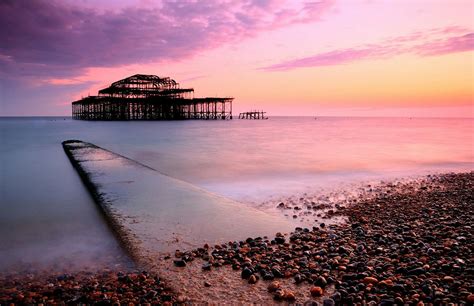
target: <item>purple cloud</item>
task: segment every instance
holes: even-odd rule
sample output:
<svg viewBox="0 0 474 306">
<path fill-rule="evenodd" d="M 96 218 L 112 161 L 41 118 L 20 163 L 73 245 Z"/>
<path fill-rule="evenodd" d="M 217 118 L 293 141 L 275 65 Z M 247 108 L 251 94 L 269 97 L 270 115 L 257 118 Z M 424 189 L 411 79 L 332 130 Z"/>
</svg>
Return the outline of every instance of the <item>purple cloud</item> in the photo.
<svg viewBox="0 0 474 306">
<path fill-rule="evenodd" d="M 452 53 L 462 52 L 474 50 L 474 33 L 470 33 L 460 36 L 450 37 L 442 40 L 438 40 L 425 43 L 414 47 L 413 50 L 416 53 L 422 56 L 429 56 L 442 55 Z"/>
<path fill-rule="evenodd" d="M 221 1 L 163 1 L 156 7 L 133 7 L 112 11 L 99 11 L 94 9 L 71 5 L 64 2 L 51 0 L 6 0 L 0 2 L 0 36 L 3 40 L 0 44 L 0 78 L 23 77 L 64 77 L 78 74 L 80 69 L 91 67 L 104 67 L 116 65 L 182 58 L 190 56 L 198 52 L 255 35 L 259 33 L 292 24 L 312 22 L 316 20 L 332 6 L 332 0 L 326 0 L 315 3 L 306 3 L 295 6 L 291 1 L 269 0 Z"/>
<path fill-rule="evenodd" d="M 269 71 L 285 71 L 305 67 L 312 67 L 338 65 L 349 63 L 362 60 L 387 58 L 403 54 L 415 54 L 419 56 L 434 56 L 474 50 L 474 33 L 467 33 L 467 34 L 428 40 L 427 39 L 435 34 L 451 34 L 456 31 L 462 31 L 460 28 L 451 27 L 444 29 L 427 31 L 427 33 L 418 32 L 405 36 L 390 39 L 378 44 L 345 49 L 338 49 L 322 53 L 307 57 L 291 60 L 260 68 L 260 70 Z M 420 41 L 424 42 L 416 44 Z"/>
<path fill-rule="evenodd" d="M 340 49 L 318 54 L 313 56 L 292 60 L 261 68 L 262 70 L 269 71 L 278 71 L 296 69 L 296 68 L 305 67 L 326 66 L 343 64 L 351 62 L 370 58 L 372 59 L 385 57 L 391 55 L 394 50 L 390 48 L 385 48 L 378 46 L 372 46 L 372 47 L 345 49 Z"/>
</svg>

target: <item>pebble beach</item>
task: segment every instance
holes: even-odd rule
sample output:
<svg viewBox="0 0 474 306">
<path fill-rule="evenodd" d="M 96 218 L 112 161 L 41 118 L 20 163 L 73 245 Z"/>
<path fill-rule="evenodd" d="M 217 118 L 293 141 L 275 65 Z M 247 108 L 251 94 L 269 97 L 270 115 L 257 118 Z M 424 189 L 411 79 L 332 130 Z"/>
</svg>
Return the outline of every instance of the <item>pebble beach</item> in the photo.
<svg viewBox="0 0 474 306">
<path fill-rule="evenodd" d="M 474 172 L 455 174 L 431 175 L 418 180 L 394 182 L 377 187 L 363 186 L 369 193 L 330 204 L 315 202 L 301 196 L 291 203 L 277 202 L 273 206 L 282 213 L 296 219 L 312 214 L 319 214 L 328 221 L 298 227 L 291 233 L 277 233 L 272 237 L 250 237 L 244 241 L 235 241 L 219 245 L 206 245 L 193 250 L 178 250 L 150 266 L 116 270 L 112 268 L 97 272 L 77 272 L 51 275 L 46 271 L 0 275 L 0 304 L 14 304 L 113 303 L 141 303 L 164 304 L 187 303 L 290 303 L 310 305 L 428 305 L 432 304 L 473 305 L 474 291 L 472 234 L 474 191 Z M 337 218 L 345 220 L 334 224 L 329 221 Z"/>
</svg>

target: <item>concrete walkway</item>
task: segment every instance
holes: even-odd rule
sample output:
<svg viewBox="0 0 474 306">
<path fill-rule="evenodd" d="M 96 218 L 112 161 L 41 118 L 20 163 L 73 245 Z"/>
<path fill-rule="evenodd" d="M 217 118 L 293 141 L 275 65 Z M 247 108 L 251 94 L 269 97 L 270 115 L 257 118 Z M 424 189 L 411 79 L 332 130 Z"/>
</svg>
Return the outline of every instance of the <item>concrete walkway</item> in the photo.
<svg viewBox="0 0 474 306">
<path fill-rule="evenodd" d="M 65 141 L 63 146 L 66 153 L 118 234 L 120 239 L 137 259 L 152 257 L 179 249 L 189 249 L 202 246 L 206 243 L 212 244 L 245 239 L 249 237 L 263 236 L 267 235 L 272 237 L 277 231 L 290 232 L 294 227 L 282 217 L 271 215 L 248 206 L 211 193 L 190 184 L 162 174 L 155 170 L 142 164 L 89 143 L 78 141 Z"/>
</svg>

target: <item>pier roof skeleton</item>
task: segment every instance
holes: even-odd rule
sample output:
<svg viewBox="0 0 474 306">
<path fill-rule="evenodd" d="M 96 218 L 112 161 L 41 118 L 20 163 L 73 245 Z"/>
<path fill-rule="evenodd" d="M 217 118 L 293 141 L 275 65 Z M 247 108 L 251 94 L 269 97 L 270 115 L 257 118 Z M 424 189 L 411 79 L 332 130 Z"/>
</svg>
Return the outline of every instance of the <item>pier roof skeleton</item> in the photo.
<svg viewBox="0 0 474 306">
<path fill-rule="evenodd" d="M 139 97 L 162 96 L 173 98 L 179 97 L 183 94 L 188 93 L 194 94 L 194 88 L 182 89 L 176 81 L 168 77 L 163 78 L 153 75 L 136 74 L 136 75 L 131 76 L 113 83 L 108 87 L 99 91 L 99 95 L 129 97 Z"/>
</svg>

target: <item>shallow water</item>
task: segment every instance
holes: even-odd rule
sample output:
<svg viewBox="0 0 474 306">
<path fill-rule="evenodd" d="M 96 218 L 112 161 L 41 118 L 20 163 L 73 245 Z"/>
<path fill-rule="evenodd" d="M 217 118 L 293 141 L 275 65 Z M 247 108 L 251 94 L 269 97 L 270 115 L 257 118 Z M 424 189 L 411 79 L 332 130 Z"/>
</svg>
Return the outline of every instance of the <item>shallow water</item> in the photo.
<svg viewBox="0 0 474 306">
<path fill-rule="evenodd" d="M 474 170 L 474 119 L 348 118 L 279 117 L 260 121 L 239 120 L 225 121 L 123 122 L 88 122 L 57 118 L 0 118 L 0 181 L 0 271 L 19 261 L 24 264 L 53 262 L 66 258 L 78 265 L 88 266 L 121 255 L 118 246 L 62 149 L 61 142 L 67 139 L 79 139 L 90 142 L 136 160 L 169 175 L 237 200 L 258 202 L 273 196 L 282 196 L 344 183 L 442 171 Z"/>
<path fill-rule="evenodd" d="M 45 119 L 0 119 L 1 134 L 0 161 L 0 272 L 9 272 L 21 270 L 44 269 L 59 271 L 81 269 L 95 269 L 107 266 L 114 266 L 119 263 L 125 264 L 124 254 L 76 172 L 65 155 L 60 144 L 60 140 L 69 136 L 64 122 Z"/>
<path fill-rule="evenodd" d="M 398 118 L 338 118 L 278 117 L 260 121 L 240 120 L 227 121 L 131 122 L 89 123 L 89 127 L 98 131 L 91 135 L 83 136 L 92 142 L 141 162 L 169 175 L 203 187 L 211 191 L 240 200 L 262 200 L 275 195 L 283 195 L 304 191 L 308 187 L 333 185 L 341 182 L 437 171 L 472 169 L 474 164 L 473 143 L 474 119 L 420 119 Z"/>
</svg>

